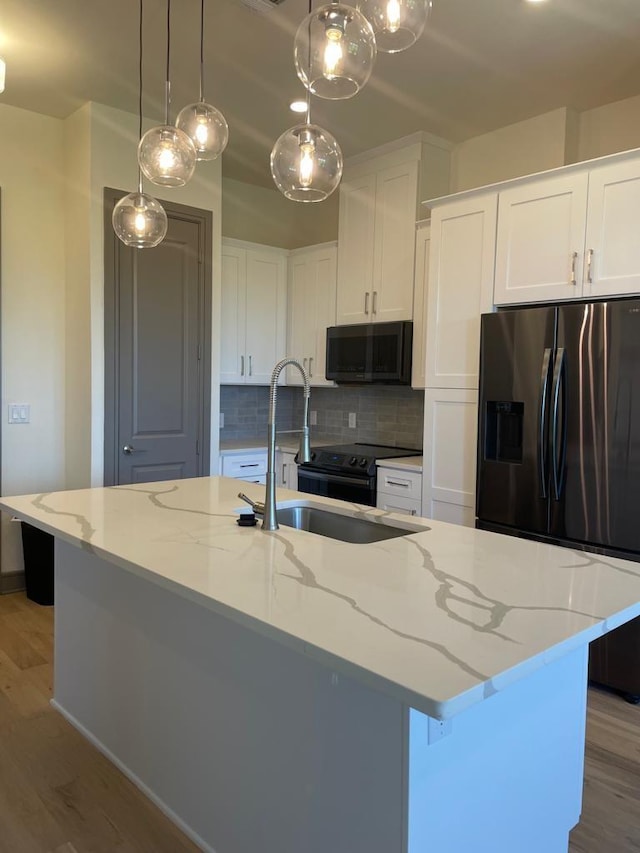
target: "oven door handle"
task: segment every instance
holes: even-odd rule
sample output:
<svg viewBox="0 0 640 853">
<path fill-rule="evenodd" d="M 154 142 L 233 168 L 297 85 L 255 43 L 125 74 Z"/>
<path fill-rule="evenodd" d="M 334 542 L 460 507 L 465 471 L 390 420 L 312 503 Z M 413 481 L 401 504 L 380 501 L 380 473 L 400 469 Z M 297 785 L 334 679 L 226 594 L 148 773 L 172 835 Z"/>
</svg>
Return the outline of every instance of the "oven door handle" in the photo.
<svg viewBox="0 0 640 853">
<path fill-rule="evenodd" d="M 305 477 L 311 480 L 347 485 L 367 487 L 371 485 L 374 478 L 369 476 L 361 477 L 351 477 L 344 475 L 307 469 L 304 465 L 298 465 L 298 479 Z"/>
</svg>

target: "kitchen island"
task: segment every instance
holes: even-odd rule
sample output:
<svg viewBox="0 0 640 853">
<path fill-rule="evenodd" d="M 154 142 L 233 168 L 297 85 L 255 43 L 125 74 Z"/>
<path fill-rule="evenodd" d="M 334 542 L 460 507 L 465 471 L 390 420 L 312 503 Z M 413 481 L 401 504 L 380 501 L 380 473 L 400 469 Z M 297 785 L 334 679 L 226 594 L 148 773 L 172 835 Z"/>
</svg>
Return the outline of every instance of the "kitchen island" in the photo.
<svg viewBox="0 0 640 853">
<path fill-rule="evenodd" d="M 569 831 L 579 819 L 582 789 L 588 642 L 640 614 L 640 565 L 423 519 L 415 520 L 416 533 L 367 545 L 350 544 L 283 527 L 273 533 L 236 525 L 238 481 L 214 477 L 0 499 L 0 507 L 56 536 L 55 707 L 106 754 L 204 849 L 223 853 L 469 853 L 567 853 Z M 376 510 L 278 490 L 279 505 L 303 503 L 398 525 L 409 523 Z M 263 488 L 244 483 L 250 498 L 262 499 Z"/>
</svg>

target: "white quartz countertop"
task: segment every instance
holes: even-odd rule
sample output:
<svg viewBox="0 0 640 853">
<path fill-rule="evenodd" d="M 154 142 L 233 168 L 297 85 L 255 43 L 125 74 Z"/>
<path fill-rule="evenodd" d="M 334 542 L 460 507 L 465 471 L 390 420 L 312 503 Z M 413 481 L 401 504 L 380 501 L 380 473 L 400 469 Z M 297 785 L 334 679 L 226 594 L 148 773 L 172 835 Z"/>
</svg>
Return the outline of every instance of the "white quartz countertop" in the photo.
<svg viewBox="0 0 640 853">
<path fill-rule="evenodd" d="M 227 478 L 208 478 L 1 498 L 0 507 L 120 567 L 141 575 L 323 663 L 335 671 L 349 674 L 431 716 L 444 720 L 483 700 L 558 657 L 640 614 L 640 564 L 571 550 L 430 520 L 411 520 L 430 529 L 370 545 L 349 544 L 284 527 L 272 533 L 236 525 L 238 481 Z M 278 503 L 309 503 L 360 516 L 406 524 L 408 519 L 372 509 L 278 489 Z M 263 499 L 264 488 L 247 482 L 243 487 L 253 499 Z"/>
<path fill-rule="evenodd" d="M 401 457 L 389 459 L 384 459 L 376 460 L 377 467 L 392 469 L 417 472 L 422 474 L 423 468 L 423 456 L 412 456 L 410 457 Z"/>
</svg>

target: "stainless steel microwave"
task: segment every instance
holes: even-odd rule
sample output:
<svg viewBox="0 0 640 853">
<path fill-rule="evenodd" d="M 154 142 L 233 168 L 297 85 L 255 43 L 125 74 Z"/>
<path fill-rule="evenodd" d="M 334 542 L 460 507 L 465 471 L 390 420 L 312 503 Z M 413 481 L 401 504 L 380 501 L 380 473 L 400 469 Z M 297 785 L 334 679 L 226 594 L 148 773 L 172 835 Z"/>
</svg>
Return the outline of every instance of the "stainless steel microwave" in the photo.
<svg viewBox="0 0 640 853">
<path fill-rule="evenodd" d="M 369 383 L 411 385 L 412 334 L 413 324 L 410 320 L 384 323 L 350 325 L 327 328 L 326 371 L 326 378 L 339 383 Z"/>
</svg>

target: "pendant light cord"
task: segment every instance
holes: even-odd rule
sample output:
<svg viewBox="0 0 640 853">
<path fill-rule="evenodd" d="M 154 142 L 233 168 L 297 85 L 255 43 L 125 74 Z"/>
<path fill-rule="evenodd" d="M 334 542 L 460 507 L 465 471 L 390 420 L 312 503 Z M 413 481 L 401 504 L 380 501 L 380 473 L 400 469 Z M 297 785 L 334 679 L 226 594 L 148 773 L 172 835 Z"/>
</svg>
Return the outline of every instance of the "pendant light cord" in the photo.
<svg viewBox="0 0 640 853">
<path fill-rule="evenodd" d="M 205 0 L 201 0 L 201 9 L 200 32 L 200 102 L 204 104 L 204 86 L 203 82 L 204 78 L 204 14 Z"/>
<path fill-rule="evenodd" d="M 167 0 L 167 42 L 166 65 L 166 79 L 165 102 L 165 125 L 169 125 L 170 93 L 170 59 L 171 37 L 170 23 L 171 17 L 171 0 Z"/>
<path fill-rule="evenodd" d="M 143 0 L 140 0 L 139 5 L 139 87 L 138 110 L 139 118 L 138 129 L 139 131 L 138 136 L 139 142 L 142 137 L 143 113 L 143 22 Z M 141 195 L 143 191 L 142 172 L 139 163 L 138 165 L 138 190 Z"/>
<path fill-rule="evenodd" d="M 308 61 L 309 75 L 311 72 L 311 17 L 313 0 L 309 0 L 309 28 Z M 307 87 L 307 95 L 306 99 L 307 103 L 306 116 L 306 124 L 310 125 L 311 105 L 311 92 L 310 87 Z"/>
</svg>

